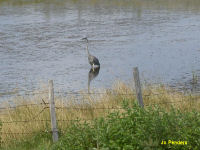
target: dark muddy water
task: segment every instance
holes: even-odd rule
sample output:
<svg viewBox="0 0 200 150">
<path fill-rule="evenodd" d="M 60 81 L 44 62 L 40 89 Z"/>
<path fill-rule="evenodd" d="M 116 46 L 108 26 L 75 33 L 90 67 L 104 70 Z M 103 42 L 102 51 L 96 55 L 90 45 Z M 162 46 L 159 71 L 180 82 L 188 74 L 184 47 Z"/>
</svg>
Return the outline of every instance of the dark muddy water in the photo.
<svg viewBox="0 0 200 150">
<path fill-rule="evenodd" d="M 88 73 L 90 70 L 85 49 L 87 45 L 80 39 L 87 36 L 90 42 L 89 47 L 90 53 L 98 57 L 101 64 L 101 68 L 98 75 L 90 84 L 91 88 L 111 87 L 114 80 L 121 80 L 127 83 L 132 80 L 132 73 L 133 67 L 138 66 L 141 74 L 141 79 L 149 82 L 164 83 L 184 89 L 190 89 L 198 91 L 200 83 L 200 0 L 143 0 L 139 1 L 135 0 L 117 1 L 112 0 L 108 2 L 105 0 L 94 1 L 90 0 L 80 1 L 47 1 L 34 3 L 31 1 L 4 0 L 0 2 L 0 93 L 5 93 L 10 92 L 16 89 L 20 91 L 30 91 L 38 88 L 43 83 L 47 83 L 49 78 L 54 80 L 56 90 L 71 91 L 77 91 L 83 89 L 87 89 L 88 83 Z"/>
</svg>

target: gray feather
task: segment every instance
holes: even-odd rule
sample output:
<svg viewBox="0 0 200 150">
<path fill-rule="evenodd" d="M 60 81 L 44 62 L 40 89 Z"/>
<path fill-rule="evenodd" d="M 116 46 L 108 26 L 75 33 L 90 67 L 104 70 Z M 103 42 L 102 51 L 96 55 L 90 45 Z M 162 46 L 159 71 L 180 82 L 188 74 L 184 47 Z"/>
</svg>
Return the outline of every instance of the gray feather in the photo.
<svg viewBox="0 0 200 150">
<path fill-rule="evenodd" d="M 92 65 L 98 65 L 99 66 L 100 65 L 99 60 L 94 56 L 90 55 L 88 56 L 88 60 L 91 66 Z"/>
</svg>

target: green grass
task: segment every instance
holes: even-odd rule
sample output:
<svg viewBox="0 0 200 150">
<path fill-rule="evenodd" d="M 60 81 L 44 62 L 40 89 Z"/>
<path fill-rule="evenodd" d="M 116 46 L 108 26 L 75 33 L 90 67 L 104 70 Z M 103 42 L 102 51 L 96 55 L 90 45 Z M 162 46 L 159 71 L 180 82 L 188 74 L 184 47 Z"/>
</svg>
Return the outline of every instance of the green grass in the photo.
<svg viewBox="0 0 200 150">
<path fill-rule="evenodd" d="M 197 150 L 200 146 L 200 113 L 195 111 L 185 113 L 178 111 L 173 108 L 168 112 L 167 112 L 159 107 L 148 107 L 144 109 L 141 108 L 135 103 L 130 107 L 126 101 L 123 106 L 125 111 L 122 113 L 118 111 L 111 113 L 105 118 L 101 117 L 89 123 L 80 123 L 79 121 L 72 123 L 66 132 L 58 142 L 52 146 L 52 150 L 77 150 L 100 149 L 116 150 L 127 149 L 133 150 L 154 149 L 170 149 L 170 148 L 183 150 L 183 149 L 187 150 L 190 149 Z M 187 145 L 173 145 L 169 144 L 163 145 L 161 144 L 162 140 L 187 141 Z"/>
<path fill-rule="evenodd" d="M 53 144 L 51 140 L 51 135 L 52 134 L 48 133 L 39 132 L 35 134 L 30 137 L 27 137 L 23 139 L 17 140 L 12 140 L 12 142 L 8 145 L 4 146 L 3 145 L 0 149 L 5 150 L 3 149 L 8 150 L 45 150 L 50 149 L 51 145 Z"/>
</svg>

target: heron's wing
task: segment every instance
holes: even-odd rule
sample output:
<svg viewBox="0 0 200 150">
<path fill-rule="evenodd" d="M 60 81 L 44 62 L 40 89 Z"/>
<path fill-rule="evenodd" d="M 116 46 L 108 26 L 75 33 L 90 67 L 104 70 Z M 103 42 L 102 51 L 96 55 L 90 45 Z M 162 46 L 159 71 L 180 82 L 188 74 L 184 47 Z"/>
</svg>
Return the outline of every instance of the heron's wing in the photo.
<svg viewBox="0 0 200 150">
<path fill-rule="evenodd" d="M 99 60 L 94 56 L 90 55 L 88 58 L 90 64 L 100 65 Z"/>
</svg>

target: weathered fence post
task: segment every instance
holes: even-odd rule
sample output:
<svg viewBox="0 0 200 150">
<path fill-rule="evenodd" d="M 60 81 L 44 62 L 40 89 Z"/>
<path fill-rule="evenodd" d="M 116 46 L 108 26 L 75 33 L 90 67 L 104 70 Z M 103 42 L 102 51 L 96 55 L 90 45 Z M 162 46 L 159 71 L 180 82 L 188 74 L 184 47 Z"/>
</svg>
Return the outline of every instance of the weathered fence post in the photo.
<svg viewBox="0 0 200 150">
<path fill-rule="evenodd" d="M 144 107 L 142 95 L 141 84 L 140 83 L 139 72 L 137 67 L 135 67 L 133 71 L 134 80 L 135 84 L 136 94 L 138 102 L 141 107 Z"/>
<path fill-rule="evenodd" d="M 53 142 L 59 141 L 58 140 L 58 133 L 56 121 L 55 105 L 54 98 L 54 91 L 53 84 L 53 80 L 49 80 L 49 99 L 50 109 L 51 125 L 52 130 Z"/>
</svg>

